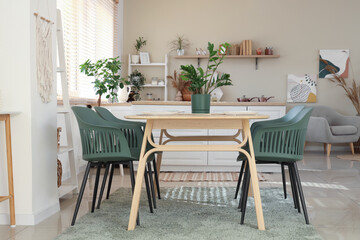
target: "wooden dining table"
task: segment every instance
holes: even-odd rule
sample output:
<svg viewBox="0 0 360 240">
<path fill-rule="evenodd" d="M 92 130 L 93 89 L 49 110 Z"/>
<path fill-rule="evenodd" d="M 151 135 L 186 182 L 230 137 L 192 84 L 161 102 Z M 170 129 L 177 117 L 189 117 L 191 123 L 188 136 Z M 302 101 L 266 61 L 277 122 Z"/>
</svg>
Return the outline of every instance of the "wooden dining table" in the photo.
<svg viewBox="0 0 360 240">
<path fill-rule="evenodd" d="M 244 153 L 248 159 L 251 178 L 251 183 L 255 205 L 258 228 L 260 230 L 265 230 L 258 178 L 256 167 L 252 140 L 249 121 L 253 119 L 265 119 L 269 117 L 265 115 L 249 114 L 171 114 L 155 114 L 145 114 L 125 116 L 126 119 L 137 120 L 146 120 L 146 124 L 138 166 L 135 186 L 132 201 L 128 226 L 128 230 L 134 230 L 136 226 L 136 221 L 138 214 L 141 191 L 146 163 L 147 158 L 152 154 L 156 152 L 162 153 L 167 151 L 171 152 L 194 151 L 232 151 Z M 173 136 L 166 130 L 170 129 L 234 129 L 238 131 L 234 134 L 230 135 L 198 136 Z M 222 144 L 200 145 L 191 144 L 173 145 L 166 144 L 174 141 L 188 142 L 197 141 L 235 142 L 234 144 L 220 145 Z M 159 129 L 168 139 L 163 142 L 161 138 L 157 145 L 152 138 L 152 130 Z M 243 148 L 248 142 L 249 153 Z M 147 144 L 153 145 L 153 148 L 146 150 Z M 242 134 L 242 140 L 239 139 L 240 134 Z M 160 169 L 160 163 L 156 163 Z"/>
</svg>

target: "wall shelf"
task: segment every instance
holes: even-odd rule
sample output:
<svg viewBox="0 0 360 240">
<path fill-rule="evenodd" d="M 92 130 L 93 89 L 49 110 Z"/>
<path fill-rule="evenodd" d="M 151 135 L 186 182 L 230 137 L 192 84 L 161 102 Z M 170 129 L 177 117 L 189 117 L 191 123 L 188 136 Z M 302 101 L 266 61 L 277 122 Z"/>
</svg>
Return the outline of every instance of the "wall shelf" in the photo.
<svg viewBox="0 0 360 240">
<path fill-rule="evenodd" d="M 257 71 L 258 67 L 258 59 L 267 59 L 278 58 L 281 56 L 279 55 L 227 55 L 226 54 L 225 59 L 255 59 L 255 68 Z M 173 58 L 178 59 L 197 59 L 198 61 L 198 66 L 200 66 L 200 59 L 208 59 L 209 57 L 209 55 L 185 55 L 181 56 L 176 56 Z"/>
<path fill-rule="evenodd" d="M 167 64 L 165 63 L 152 63 L 148 64 L 129 64 L 132 66 L 164 66 Z"/>
</svg>

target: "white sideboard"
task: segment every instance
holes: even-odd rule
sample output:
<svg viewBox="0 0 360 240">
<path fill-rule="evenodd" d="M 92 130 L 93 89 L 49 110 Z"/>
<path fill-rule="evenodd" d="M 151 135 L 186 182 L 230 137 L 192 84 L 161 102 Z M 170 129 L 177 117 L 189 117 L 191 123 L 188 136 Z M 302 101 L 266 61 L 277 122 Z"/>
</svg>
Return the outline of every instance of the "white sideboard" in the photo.
<svg viewBox="0 0 360 240">
<path fill-rule="evenodd" d="M 164 171 L 238 171 L 240 164 L 236 160 L 238 154 L 234 152 L 167 152 L 163 154 L 163 158 L 161 170 Z M 122 119 L 127 115 L 139 114 L 146 111 L 156 111 L 179 110 L 188 113 L 192 112 L 190 104 L 182 104 L 172 103 L 164 104 L 155 102 L 151 103 L 148 102 L 143 104 L 139 103 L 126 105 L 111 105 L 105 106 L 117 117 Z M 285 115 L 286 105 L 277 103 L 273 105 L 270 103 L 263 104 L 242 105 L 238 103 L 229 103 L 211 106 L 211 113 L 221 113 L 227 111 L 243 111 L 247 110 L 251 111 L 255 111 L 260 114 L 269 115 L 271 120 Z M 175 135 L 224 135 L 234 133 L 237 131 L 235 130 L 169 130 L 169 133 Z M 272 165 L 259 166 L 259 171 L 276 171 Z M 158 142 L 160 134 L 160 130 L 154 130 L 153 134 L 154 136 L 155 142 Z M 214 144 L 214 142 L 195 142 L 192 144 L 202 144 L 206 145 L 210 144 Z M 181 144 L 180 142 L 178 143 L 171 143 L 174 144 Z"/>
</svg>

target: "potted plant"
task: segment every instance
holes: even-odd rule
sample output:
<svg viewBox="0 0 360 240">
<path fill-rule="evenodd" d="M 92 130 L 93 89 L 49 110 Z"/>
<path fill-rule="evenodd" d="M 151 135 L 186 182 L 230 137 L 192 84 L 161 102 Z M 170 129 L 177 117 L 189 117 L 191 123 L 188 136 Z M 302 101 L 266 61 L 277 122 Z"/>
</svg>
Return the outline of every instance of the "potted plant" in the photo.
<svg viewBox="0 0 360 240">
<path fill-rule="evenodd" d="M 101 104 L 101 99 L 102 95 L 106 94 L 106 98 L 116 102 L 117 96 L 118 87 L 123 88 L 126 81 L 120 77 L 121 63 L 118 56 L 115 58 L 108 58 L 102 59 L 92 63 L 90 59 L 86 60 L 86 62 L 80 65 L 80 71 L 85 73 L 87 76 L 91 76 L 95 78 L 94 84 L 94 88 L 98 97 L 98 106 L 102 105 Z"/>
<path fill-rule="evenodd" d="M 189 41 L 182 35 L 177 35 L 176 39 L 170 42 L 171 50 L 172 51 L 176 51 L 178 56 L 180 56 L 184 55 L 184 49 L 190 45 Z"/>
<path fill-rule="evenodd" d="M 209 57 L 206 69 L 205 70 L 200 67 L 196 68 L 192 65 L 181 65 L 182 73 L 181 78 L 186 81 L 191 81 L 190 88 L 188 89 L 194 93 L 191 97 L 192 109 L 192 113 L 210 113 L 210 95 L 212 91 L 217 88 L 223 86 L 228 86 L 233 84 L 230 78 L 230 74 L 224 73 L 220 75 L 215 74 L 220 64 L 222 64 L 224 59 L 225 55 L 221 55 L 218 50 L 214 50 L 214 44 L 209 42 L 208 45 Z M 228 48 L 231 44 L 225 43 L 221 45 Z"/>
<path fill-rule="evenodd" d="M 141 100 L 140 93 L 140 92 L 143 88 L 143 84 L 144 85 L 146 80 L 143 74 L 137 70 L 134 70 L 129 76 L 129 81 L 131 85 L 132 89 L 133 92 L 134 90 L 134 97 L 136 101 Z"/>
<path fill-rule="evenodd" d="M 131 59 L 133 64 L 138 64 L 140 62 L 140 58 L 139 53 L 141 48 L 146 45 L 147 41 L 146 39 L 145 41 L 143 37 L 138 37 L 140 38 L 136 39 L 136 42 L 134 46 L 136 50 L 136 55 L 132 55 L 132 58 Z"/>
</svg>

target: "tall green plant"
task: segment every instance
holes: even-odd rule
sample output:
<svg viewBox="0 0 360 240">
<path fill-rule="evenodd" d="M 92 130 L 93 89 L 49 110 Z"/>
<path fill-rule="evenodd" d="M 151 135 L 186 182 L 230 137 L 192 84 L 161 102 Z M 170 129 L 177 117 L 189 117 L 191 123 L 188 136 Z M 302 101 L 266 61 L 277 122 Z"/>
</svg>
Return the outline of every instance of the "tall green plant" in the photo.
<svg viewBox="0 0 360 240">
<path fill-rule="evenodd" d="M 136 53 L 139 54 L 140 49 L 144 46 L 146 45 L 147 41 L 146 39 L 145 41 L 143 37 L 138 37 L 140 38 L 136 39 L 136 42 L 134 46 L 136 50 Z"/>
<path fill-rule="evenodd" d="M 214 90 L 219 87 L 232 85 L 232 82 L 230 78 L 230 74 L 224 73 L 219 76 L 214 77 L 215 74 L 218 68 L 223 62 L 225 55 L 221 55 L 218 50 L 214 50 L 214 44 L 209 42 L 208 45 L 209 57 L 207 65 L 206 70 L 200 67 L 196 68 L 192 65 L 181 65 L 182 75 L 181 73 L 181 78 L 186 81 L 191 81 L 189 89 L 191 91 L 195 94 L 210 94 Z M 227 43 L 220 45 L 227 48 L 231 45 Z"/>
<path fill-rule="evenodd" d="M 101 104 L 101 99 L 102 95 L 106 94 L 106 98 L 116 99 L 117 95 L 117 91 L 116 90 L 118 87 L 123 88 L 126 82 L 120 75 L 121 66 L 121 62 L 118 57 L 114 58 L 108 58 L 99 60 L 94 63 L 93 64 L 89 58 L 86 62 L 80 65 L 80 71 L 84 73 L 88 76 L 94 77 L 95 79 L 94 83 L 94 87 L 96 95 L 99 95 L 98 100 L 98 106 L 102 105 Z"/>
</svg>

